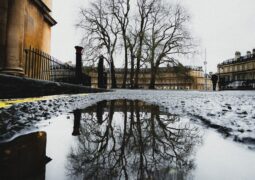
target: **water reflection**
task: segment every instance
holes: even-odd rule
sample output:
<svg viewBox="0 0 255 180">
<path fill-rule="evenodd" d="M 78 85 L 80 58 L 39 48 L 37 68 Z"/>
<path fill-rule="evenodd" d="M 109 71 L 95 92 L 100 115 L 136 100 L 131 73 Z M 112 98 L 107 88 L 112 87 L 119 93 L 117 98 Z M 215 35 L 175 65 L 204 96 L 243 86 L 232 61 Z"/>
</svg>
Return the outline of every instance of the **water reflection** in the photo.
<svg viewBox="0 0 255 180">
<path fill-rule="evenodd" d="M 81 110 L 78 109 L 73 112 L 74 114 L 74 123 L 72 135 L 75 136 L 81 135 L 80 134 L 80 126 L 81 114 Z"/>
<path fill-rule="evenodd" d="M 21 180 L 19 179 L 44 180 L 45 178 L 45 164 L 51 160 L 46 155 L 46 132 L 37 132 L 35 133 L 28 134 L 19 137 L 10 142 L 2 143 L 0 145 L 0 179 L 7 180 Z"/>
<path fill-rule="evenodd" d="M 74 111 L 74 130 L 73 135 L 81 134 L 78 138 L 79 143 L 73 148 L 68 157 L 68 164 L 67 166 L 68 174 L 74 178 L 82 176 L 83 179 L 177 179 L 184 179 L 187 174 L 194 168 L 194 163 L 192 159 L 193 146 L 200 141 L 197 129 L 189 126 L 189 124 L 181 122 L 179 117 L 177 116 L 161 112 L 158 106 L 149 105 L 139 101 L 117 100 L 119 101 L 103 101 L 94 106 L 81 110 Z"/>
</svg>

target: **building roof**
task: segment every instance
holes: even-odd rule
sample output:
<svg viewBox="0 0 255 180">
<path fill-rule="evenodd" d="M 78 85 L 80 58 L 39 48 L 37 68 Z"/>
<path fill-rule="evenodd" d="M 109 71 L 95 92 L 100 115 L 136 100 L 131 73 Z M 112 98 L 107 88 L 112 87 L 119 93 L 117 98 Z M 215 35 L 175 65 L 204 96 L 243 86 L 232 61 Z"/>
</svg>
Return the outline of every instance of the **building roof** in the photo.
<svg viewBox="0 0 255 180">
<path fill-rule="evenodd" d="M 239 58 L 234 58 L 226 60 L 219 64 L 217 65 L 220 66 L 232 64 L 234 64 L 250 61 L 255 60 L 255 53 L 247 55 L 244 56 L 240 56 Z"/>
</svg>

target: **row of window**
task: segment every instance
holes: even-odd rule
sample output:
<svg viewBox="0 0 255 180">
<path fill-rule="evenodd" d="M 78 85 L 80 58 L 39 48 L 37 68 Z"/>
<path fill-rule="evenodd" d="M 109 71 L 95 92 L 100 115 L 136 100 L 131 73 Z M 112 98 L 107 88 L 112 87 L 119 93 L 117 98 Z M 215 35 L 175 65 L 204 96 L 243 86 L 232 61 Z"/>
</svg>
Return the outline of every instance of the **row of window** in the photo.
<svg viewBox="0 0 255 180">
<path fill-rule="evenodd" d="M 253 73 L 239 74 L 238 74 L 231 76 L 224 76 L 220 78 L 223 79 L 225 81 L 235 81 L 239 80 L 237 81 L 248 80 L 255 80 L 255 72 Z"/>
<path fill-rule="evenodd" d="M 156 86 L 156 89 L 169 90 L 188 90 L 193 89 L 200 90 L 204 90 L 204 86 L 190 87 L 192 86 Z M 210 88 L 209 86 L 208 90 Z"/>
<path fill-rule="evenodd" d="M 192 80 L 184 79 L 156 79 L 156 83 L 154 84 L 180 84 L 189 83 L 193 83 L 193 81 Z M 198 78 L 194 81 L 195 85 L 196 83 L 199 84 L 203 84 L 205 83 L 205 79 L 203 78 Z M 148 84 L 150 83 L 150 79 L 139 79 L 139 84 Z M 96 78 L 92 78 L 91 81 L 93 84 L 97 84 L 98 79 Z M 122 79 L 117 79 L 117 84 L 122 84 Z M 129 78 L 128 80 L 127 78 L 127 82 L 130 82 Z M 208 81 L 210 81 L 209 78 Z"/>
<path fill-rule="evenodd" d="M 225 73 L 238 71 L 242 71 L 251 70 L 255 69 L 255 62 L 251 62 L 249 63 L 241 64 L 226 66 L 222 68 L 224 69 L 220 69 L 220 73 Z"/>
<path fill-rule="evenodd" d="M 156 80 L 155 84 L 178 84 L 187 83 L 191 83 L 191 81 L 185 80 L 187 81 L 183 80 Z M 148 84 L 150 83 L 150 79 L 145 79 L 147 80 L 139 80 L 140 85 L 141 83 L 144 84 Z M 117 81 L 117 84 L 122 84 L 122 81 Z"/>
</svg>

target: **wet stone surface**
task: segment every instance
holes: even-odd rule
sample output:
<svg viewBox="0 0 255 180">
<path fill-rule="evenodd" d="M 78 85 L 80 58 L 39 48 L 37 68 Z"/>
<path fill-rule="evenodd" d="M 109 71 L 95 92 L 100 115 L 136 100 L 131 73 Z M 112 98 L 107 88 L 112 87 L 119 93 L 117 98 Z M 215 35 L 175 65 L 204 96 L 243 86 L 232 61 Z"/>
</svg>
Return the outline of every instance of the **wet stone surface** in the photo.
<svg viewBox="0 0 255 180">
<path fill-rule="evenodd" d="M 252 179 L 255 175 L 253 171 L 255 167 L 255 152 L 247 149 L 229 139 L 225 139 L 214 131 L 205 129 L 207 128 L 195 123 L 188 118 L 169 113 L 168 109 L 136 100 L 121 100 L 100 101 L 89 107 L 82 109 L 77 109 L 71 112 L 49 120 L 49 121 L 42 120 L 41 125 L 33 133 L 27 132 L 16 138 L 10 141 L 0 143 L 0 170 L 5 170 L 5 173 L 0 173 L 0 179 L 14 179 L 18 177 L 25 179 L 35 179 L 39 177 L 43 179 L 51 180 L 60 179 L 64 180 L 75 179 L 174 179 L 186 180 L 195 179 L 201 180 L 204 179 Z M 26 161 L 30 153 L 34 160 Z M 16 145 L 21 148 L 15 150 Z"/>
<path fill-rule="evenodd" d="M 41 101 L 13 105 L 8 108 L 0 109 L 0 135 L 1 133 L 0 141 L 13 137 L 36 128 L 41 128 L 40 124 L 41 120 L 49 120 L 74 110 L 77 109 L 84 109 L 93 104 L 103 100 L 130 99 L 134 100 L 138 99 L 149 103 L 158 105 L 165 108 L 166 112 L 178 115 L 182 117 L 187 116 L 195 122 L 200 122 L 210 128 L 215 129 L 222 134 L 231 138 L 235 141 L 246 145 L 250 147 L 255 145 L 255 109 L 254 102 L 255 96 L 254 91 L 229 91 L 209 92 L 185 91 L 135 90 L 115 90 L 114 92 L 90 94 L 84 95 L 70 95 L 62 96 L 60 95 L 52 99 Z"/>
<path fill-rule="evenodd" d="M 146 179 L 165 178 L 175 176 L 184 178 L 194 166 L 191 154 L 195 145 L 199 143 L 201 139 L 196 127 L 190 127 L 188 123 L 181 122 L 180 117 L 161 111 L 159 106 L 152 105 L 139 101 L 118 100 L 104 101 L 99 102 L 95 105 L 82 110 L 78 109 L 73 112 L 73 121 L 72 132 L 66 136 L 72 136 L 72 140 L 65 143 L 69 152 L 66 157 L 62 157 L 66 163 L 66 168 L 55 172 L 58 179 L 66 179 L 57 173 L 60 171 L 65 171 L 69 178 L 76 179 L 85 179 L 96 178 L 101 179 L 105 178 L 112 179 L 127 179 Z M 28 156 L 24 151 L 23 154 L 13 153 L 15 144 L 25 148 L 31 143 L 36 146 L 40 141 L 36 139 L 32 142 L 24 141 L 18 142 L 16 137 L 12 142 L 2 143 L 0 147 L 2 151 L 1 168 L 6 170 L 6 165 L 10 163 L 15 164 L 8 171 L 10 176 L 13 168 L 18 169 L 23 167 L 21 162 L 18 162 L 19 156 Z M 31 173 L 22 174 L 21 177 L 26 177 L 33 176 L 35 171 L 33 169 Z M 27 166 L 36 167 L 37 162 L 24 162 L 24 164 L 29 163 Z M 8 154 L 13 154 L 17 159 L 16 163 L 14 157 L 9 162 Z M 47 133 L 52 134 L 46 129 L 44 135 L 46 140 Z M 50 149 L 57 148 L 59 142 L 55 142 L 56 147 L 50 147 Z M 7 172 L 3 178 L 10 179 Z M 28 140 L 32 134 L 24 135 Z M 70 121 L 67 115 L 65 121 Z M 45 143 L 41 148 L 45 149 Z M 35 149 L 30 149 L 35 153 Z M 48 135 L 49 142 L 51 137 Z M 63 132 L 67 129 L 61 129 Z M 50 157 L 54 161 L 54 157 Z M 43 156 L 39 153 L 38 156 Z"/>
</svg>

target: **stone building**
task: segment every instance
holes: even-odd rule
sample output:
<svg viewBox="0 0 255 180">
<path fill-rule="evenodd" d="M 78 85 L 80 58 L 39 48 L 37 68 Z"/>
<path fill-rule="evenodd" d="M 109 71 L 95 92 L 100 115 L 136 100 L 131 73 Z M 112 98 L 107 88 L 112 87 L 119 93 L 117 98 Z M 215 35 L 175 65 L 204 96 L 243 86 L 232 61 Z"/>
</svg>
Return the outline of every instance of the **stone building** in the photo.
<svg viewBox="0 0 255 180">
<path fill-rule="evenodd" d="M 155 88 L 158 89 L 163 89 L 182 90 L 180 89 L 187 90 L 204 90 L 205 88 L 205 80 L 204 73 L 202 69 L 202 67 L 194 67 L 186 66 L 186 71 L 184 72 L 177 67 L 162 67 L 160 68 L 156 77 Z M 148 89 L 149 87 L 151 74 L 150 69 L 141 69 L 138 82 L 139 88 L 141 88 Z M 99 87 L 98 86 L 98 74 L 96 68 L 86 68 L 86 72 L 91 76 L 91 86 L 95 88 Z M 116 69 L 116 77 L 117 87 L 119 88 L 122 86 L 124 70 L 122 69 Z M 208 90 L 212 90 L 212 84 L 210 78 L 207 78 L 207 84 Z M 109 69 L 106 69 L 107 77 L 108 81 L 107 84 L 109 88 L 110 86 L 110 80 Z M 128 74 L 127 81 L 127 87 L 130 87 L 130 78 Z"/>
<path fill-rule="evenodd" d="M 224 89 L 255 89 L 255 49 L 252 50 L 254 51 L 247 51 L 246 55 L 242 56 L 240 52 L 236 52 L 234 58 L 224 61 L 220 64 L 218 64 L 219 87 L 219 89 L 223 90 Z"/>
<path fill-rule="evenodd" d="M 57 22 L 50 16 L 52 4 L 52 0 L 1 0 L 0 3 L 0 73 L 10 74 L 15 75 L 24 76 L 25 55 L 24 50 L 30 47 L 35 48 L 50 54 L 51 28 Z"/>
</svg>

